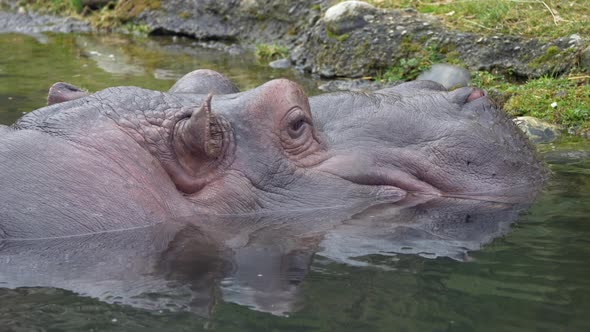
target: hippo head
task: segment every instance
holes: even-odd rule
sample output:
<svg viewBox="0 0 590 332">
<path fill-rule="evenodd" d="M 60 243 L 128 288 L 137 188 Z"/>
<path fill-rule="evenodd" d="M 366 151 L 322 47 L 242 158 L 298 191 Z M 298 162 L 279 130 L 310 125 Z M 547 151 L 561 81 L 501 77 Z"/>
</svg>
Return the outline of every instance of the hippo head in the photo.
<svg viewBox="0 0 590 332">
<path fill-rule="evenodd" d="M 77 142 L 80 146 L 117 147 L 108 158 L 117 160 L 116 154 L 138 149 L 122 149 L 126 145 L 140 146 L 145 153 L 134 158 L 157 164 L 181 197 L 167 204 L 176 204 L 179 200 L 202 211 L 218 213 L 241 213 L 261 210 L 314 208 L 377 200 L 400 200 L 409 194 L 470 197 L 478 199 L 508 201 L 521 199 L 536 191 L 545 178 L 545 171 L 531 146 L 503 112 L 497 109 L 480 89 L 464 88 L 449 92 L 439 85 L 426 81 L 413 82 L 373 93 L 352 93 L 325 95 L 309 99 L 296 83 L 284 79 L 274 80 L 250 91 L 240 92 L 224 77 L 211 71 L 197 71 L 185 76 L 167 93 L 128 87 L 110 88 L 88 96 L 75 92 L 73 100 L 33 112 L 16 123 L 19 128 L 39 128 Z"/>
<path fill-rule="evenodd" d="M 491 101 L 482 89 L 467 87 L 451 91 L 432 81 L 414 81 L 372 93 L 351 93 L 312 98 L 317 130 L 321 132 L 332 157 L 318 168 L 359 184 L 389 185 L 409 192 L 507 202 L 530 200 L 537 192 L 547 177 L 547 170 L 539 160 L 534 148 L 509 117 Z"/>
</svg>

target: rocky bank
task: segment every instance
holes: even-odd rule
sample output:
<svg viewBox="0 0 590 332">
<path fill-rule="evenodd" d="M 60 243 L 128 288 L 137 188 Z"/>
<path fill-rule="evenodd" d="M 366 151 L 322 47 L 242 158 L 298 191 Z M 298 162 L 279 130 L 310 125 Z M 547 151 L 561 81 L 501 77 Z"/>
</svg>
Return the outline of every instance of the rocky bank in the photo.
<svg viewBox="0 0 590 332">
<path fill-rule="evenodd" d="M 299 69 L 325 78 L 374 76 L 386 69 L 409 59 L 426 60 L 433 63 L 444 62 L 462 65 L 470 70 L 496 70 L 522 79 L 567 73 L 575 67 L 590 69 L 590 43 L 586 36 L 572 35 L 549 41 L 540 39 L 498 35 L 486 36 L 449 30 L 435 17 L 418 13 L 411 8 L 399 10 L 380 9 L 361 1 L 307 0 L 298 1 L 280 0 L 170 0 L 161 2 L 157 9 L 146 9 L 130 20 L 135 24 L 145 26 L 150 34 L 169 34 L 186 36 L 203 41 L 220 41 L 251 46 L 258 43 L 271 43 L 286 46 L 290 51 L 289 61 Z M 34 23 L 42 23 L 46 30 L 76 31 L 89 29 L 86 24 L 69 19 L 63 22 L 55 22 L 44 16 L 22 12 L 19 18 L 7 19 L 0 16 L 0 31 L 19 26 L 21 30 Z M 17 0 L 3 0 L 4 6 L 14 11 L 19 9 Z M 34 29 L 41 30 L 38 24 Z"/>
<path fill-rule="evenodd" d="M 436 17 L 417 13 L 414 9 L 394 10 L 382 10 L 360 1 L 348 1 L 334 4 L 334 1 L 305 0 L 296 2 L 285 0 L 226 0 L 222 1 L 202 0 L 173 0 L 161 2 L 161 9 L 143 12 L 137 19 L 137 23 L 148 25 L 153 33 L 180 34 L 203 40 L 225 40 L 244 43 L 278 43 L 289 47 L 291 63 L 303 70 L 326 78 L 372 76 L 389 67 L 398 65 L 403 59 L 430 57 L 433 62 L 446 62 L 460 64 L 471 70 L 497 70 L 522 78 L 534 78 L 546 75 L 556 75 L 566 73 L 588 56 L 588 40 L 576 34 L 550 41 L 523 38 L 515 36 L 484 36 L 447 30 Z"/>
</svg>

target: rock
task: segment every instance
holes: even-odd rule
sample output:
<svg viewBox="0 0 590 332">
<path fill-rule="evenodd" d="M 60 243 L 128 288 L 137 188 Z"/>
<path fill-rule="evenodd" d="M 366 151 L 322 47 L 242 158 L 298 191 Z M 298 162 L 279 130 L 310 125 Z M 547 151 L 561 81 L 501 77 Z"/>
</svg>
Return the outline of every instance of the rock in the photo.
<svg viewBox="0 0 590 332">
<path fill-rule="evenodd" d="M 270 62 L 269 65 L 270 67 L 276 69 L 286 69 L 290 67 L 291 66 L 291 62 L 289 59 L 283 58 L 284 59 L 280 59 Z"/>
<path fill-rule="evenodd" d="M 24 14 L 4 12 L 0 12 L 0 33 L 21 33 L 35 36 L 43 32 L 68 33 L 77 32 L 89 32 L 91 29 L 88 23 L 71 18 L 63 17 L 59 17 L 48 15 L 42 15 L 33 13 L 29 14 L 25 13 Z"/>
<path fill-rule="evenodd" d="M 470 80 L 470 76 L 469 71 L 463 68 L 456 66 L 445 64 L 434 64 L 430 69 L 423 73 L 418 76 L 417 80 L 428 80 L 436 82 L 444 86 L 448 89 L 455 88 L 464 87 L 468 85 Z"/>
<path fill-rule="evenodd" d="M 231 45 L 225 50 L 231 55 L 240 55 L 244 53 L 244 51 L 240 46 L 236 45 Z"/>
<path fill-rule="evenodd" d="M 570 39 L 568 43 L 571 44 L 579 44 L 583 41 L 582 37 L 578 34 L 573 34 L 569 36 L 569 40 Z"/>
<path fill-rule="evenodd" d="M 362 1 L 343 1 L 329 8 L 325 13 L 324 20 L 327 29 L 333 33 L 339 35 L 341 35 L 350 31 L 355 30 L 364 26 L 367 24 L 365 17 L 374 17 L 372 14 L 378 10 L 374 6 Z"/>
<path fill-rule="evenodd" d="M 145 24 L 157 34 L 176 34 L 190 37 L 203 41 L 215 40 L 227 42 L 242 42 L 246 45 L 252 42 L 256 44 L 264 43 L 271 44 L 280 39 L 283 44 L 288 44 L 296 39 L 310 24 L 314 24 L 319 17 L 319 11 L 313 6 L 317 5 L 318 0 L 303 0 L 299 1 L 283 0 L 169 0 L 160 2 L 160 8 L 147 10 L 138 15 L 135 22 Z"/>
<path fill-rule="evenodd" d="M 553 141 L 559 137 L 564 129 L 562 126 L 549 123 L 540 119 L 528 116 L 523 116 L 521 117 L 517 117 L 514 121 L 523 132 L 535 143 L 545 143 Z"/>
<path fill-rule="evenodd" d="M 329 66 L 324 66 L 318 71 L 319 75 L 323 78 L 331 78 L 335 76 L 334 69 Z"/>
<path fill-rule="evenodd" d="M 575 36 L 568 36 L 549 41 L 541 39 L 502 35 L 486 36 L 471 33 L 448 30 L 436 18 L 419 13 L 388 9 L 384 9 L 356 16 L 358 22 L 365 25 L 361 28 L 336 32 L 348 31 L 342 35 L 336 35 L 332 29 L 338 29 L 330 26 L 330 21 L 324 18 L 302 32 L 299 44 L 304 48 L 303 57 L 291 59 L 297 67 L 311 68 L 311 73 L 320 74 L 327 68 L 331 68 L 334 76 L 358 78 L 366 76 L 373 76 L 405 61 L 412 60 L 417 62 L 430 61 L 437 57 L 442 62 L 460 63 L 470 71 L 488 71 L 493 70 L 516 77 L 531 78 L 567 73 L 576 67 L 585 38 L 579 39 Z M 369 18 L 373 23 L 367 24 L 365 18 Z"/>
<path fill-rule="evenodd" d="M 543 159 L 547 162 L 553 164 L 569 164 L 574 163 L 590 158 L 590 151 L 586 150 L 574 150 L 568 149 L 566 150 L 562 150 L 550 151 L 543 154 Z"/>
<path fill-rule="evenodd" d="M 585 69 L 588 70 L 590 70 L 590 46 L 588 46 L 581 52 L 580 59 L 580 66 Z"/>
<path fill-rule="evenodd" d="M 402 82 L 383 83 L 379 82 L 360 79 L 355 79 L 353 80 L 334 80 L 320 85 L 318 89 L 325 92 L 350 91 L 373 91 L 386 88 L 394 86 Z"/>
</svg>

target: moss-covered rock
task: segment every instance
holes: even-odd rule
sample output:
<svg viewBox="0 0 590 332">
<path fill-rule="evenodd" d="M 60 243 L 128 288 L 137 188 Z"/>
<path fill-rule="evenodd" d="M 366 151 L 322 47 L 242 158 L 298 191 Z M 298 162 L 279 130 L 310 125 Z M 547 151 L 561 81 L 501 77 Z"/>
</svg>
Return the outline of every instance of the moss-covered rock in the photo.
<svg viewBox="0 0 590 332">
<path fill-rule="evenodd" d="M 580 57 L 580 67 L 585 70 L 588 71 L 590 71 L 590 46 L 588 46 L 581 52 Z"/>
<path fill-rule="evenodd" d="M 514 120 L 518 126 L 533 142 L 538 143 L 543 143 L 550 142 L 555 140 L 561 136 L 561 132 L 564 131 L 564 127 L 547 122 L 534 117 L 526 116 L 518 117 Z"/>
<path fill-rule="evenodd" d="M 73 32 L 89 32 L 91 29 L 90 25 L 86 22 L 67 17 L 58 17 L 33 13 L 29 13 L 25 12 L 18 13 L 0 12 L 0 33 L 8 33 L 12 32 L 16 33 L 33 34 L 38 37 L 40 32 L 72 33 Z"/>
</svg>

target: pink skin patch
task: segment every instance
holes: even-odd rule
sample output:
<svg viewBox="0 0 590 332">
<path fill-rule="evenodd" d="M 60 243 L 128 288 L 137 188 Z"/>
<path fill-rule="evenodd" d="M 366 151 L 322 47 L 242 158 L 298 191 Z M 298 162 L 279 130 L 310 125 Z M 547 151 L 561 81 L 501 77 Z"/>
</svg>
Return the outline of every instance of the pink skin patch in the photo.
<svg viewBox="0 0 590 332">
<path fill-rule="evenodd" d="M 468 97 L 466 102 L 470 102 L 477 99 L 485 96 L 485 92 L 481 89 L 475 88 Z"/>
</svg>

